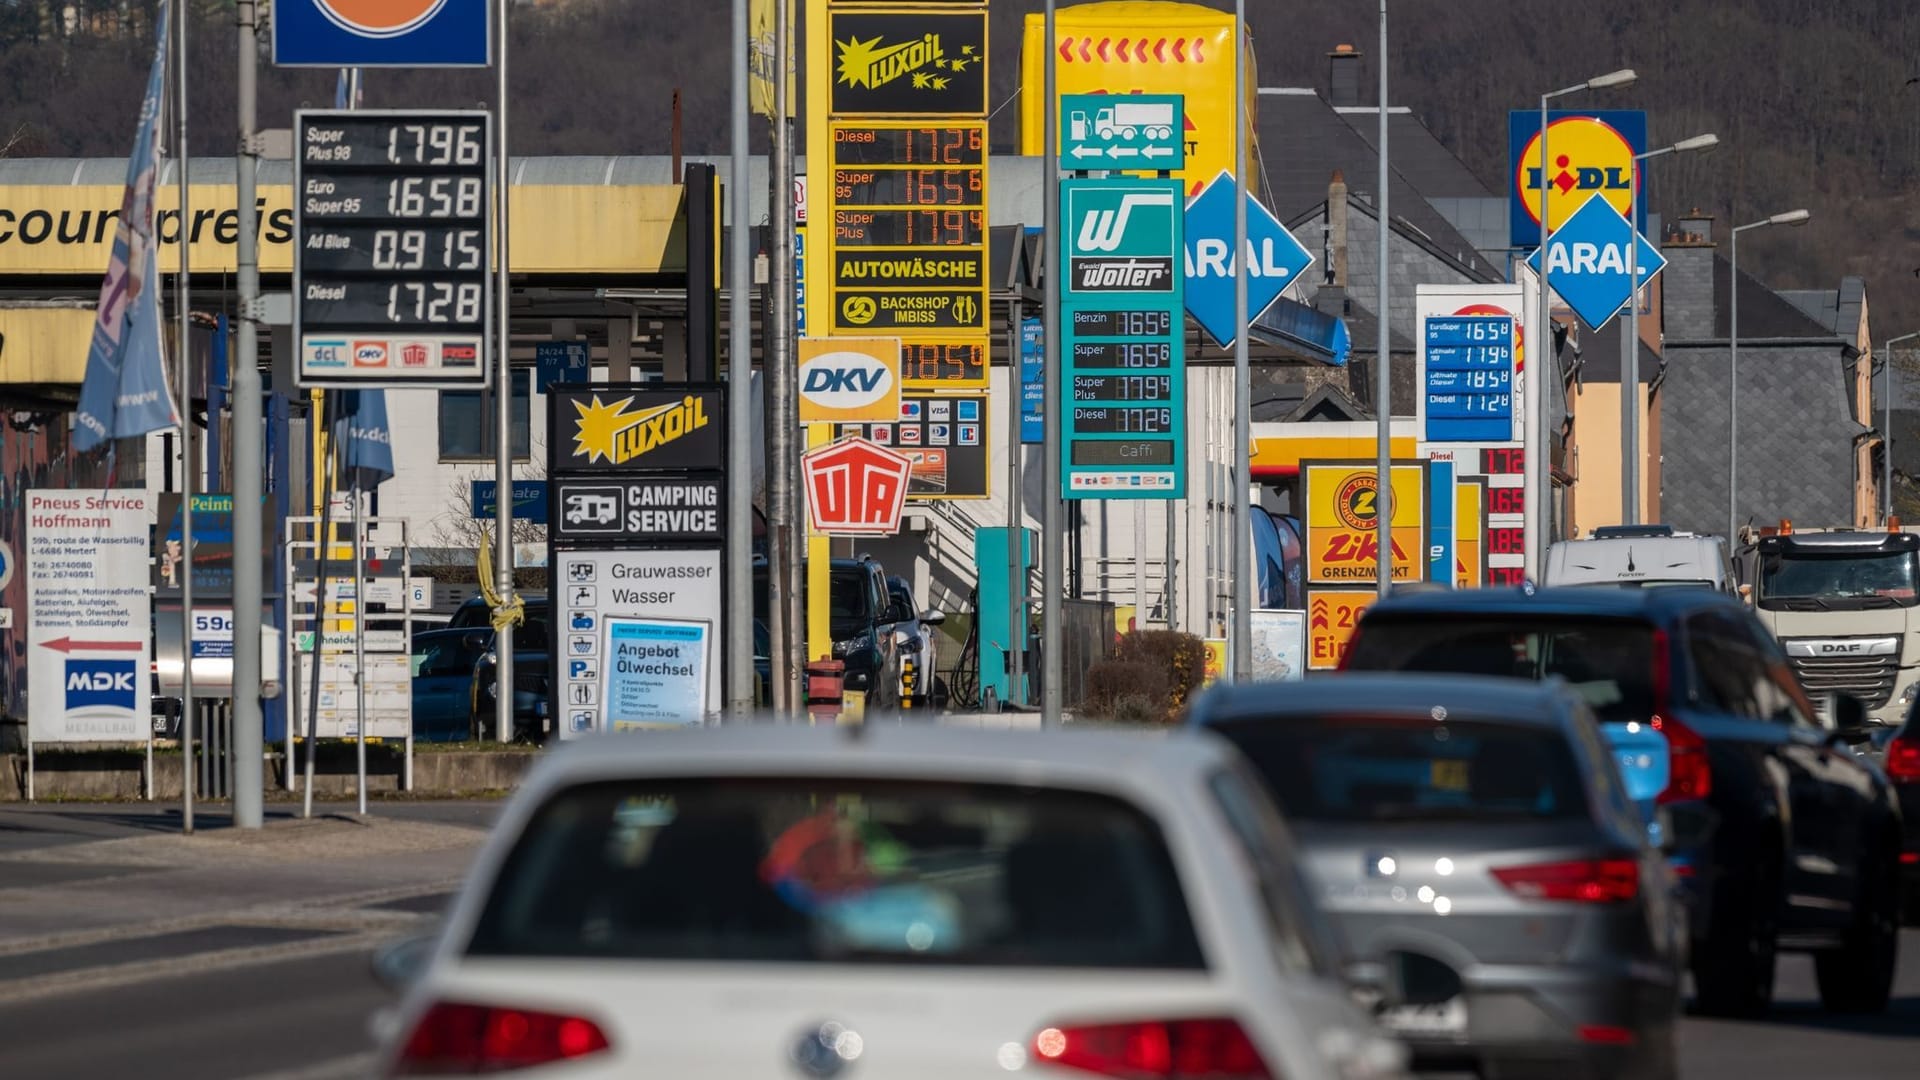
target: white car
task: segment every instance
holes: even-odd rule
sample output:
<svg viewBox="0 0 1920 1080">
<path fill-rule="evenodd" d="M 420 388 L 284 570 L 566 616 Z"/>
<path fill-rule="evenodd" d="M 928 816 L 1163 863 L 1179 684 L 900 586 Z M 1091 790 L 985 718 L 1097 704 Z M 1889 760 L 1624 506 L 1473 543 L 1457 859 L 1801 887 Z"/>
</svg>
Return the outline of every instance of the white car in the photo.
<svg viewBox="0 0 1920 1080">
<path fill-rule="evenodd" d="M 741 726 L 578 740 L 543 760 L 507 807 L 435 940 L 388 950 L 376 965 L 408 988 L 390 1021 L 381 1064 L 387 1076 L 508 1071 L 569 1078 L 694 1077 L 799 1080 L 1073 1075 L 1341 1080 L 1403 1075 L 1404 1049 L 1380 1035 L 1331 968 L 1333 952 L 1293 870 L 1287 833 L 1246 765 L 1223 742 L 1195 733 L 1023 732 L 912 726 Z"/>
</svg>

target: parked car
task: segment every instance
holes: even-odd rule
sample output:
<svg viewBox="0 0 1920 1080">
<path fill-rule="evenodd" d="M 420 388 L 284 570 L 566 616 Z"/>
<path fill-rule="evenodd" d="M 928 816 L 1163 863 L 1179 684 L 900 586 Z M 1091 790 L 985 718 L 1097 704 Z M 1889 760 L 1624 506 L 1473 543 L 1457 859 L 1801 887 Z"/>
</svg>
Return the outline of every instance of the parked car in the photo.
<svg viewBox="0 0 1920 1080">
<path fill-rule="evenodd" d="M 923 610 L 915 605 L 910 584 L 902 577 L 889 575 L 886 579 L 890 604 L 888 620 L 893 627 L 900 656 L 900 673 L 899 700 L 903 708 L 928 710 L 941 707 L 947 697 L 946 685 L 937 672 L 937 627 L 945 622 L 945 613 L 931 608 Z"/>
<path fill-rule="evenodd" d="M 1920 925 L 1920 718 L 1911 710 L 1907 722 L 1885 745 L 1881 761 L 1885 772 L 1897 792 L 1905 827 L 1904 840 L 1900 857 L 1904 895 L 1904 915 L 1907 922 Z"/>
<path fill-rule="evenodd" d="M 1621 774 L 1586 705 L 1558 680 L 1543 685 L 1461 676 L 1366 673 L 1297 684 L 1282 695 L 1255 684 L 1218 685 L 1195 700 L 1189 723 L 1227 738 L 1253 763 L 1281 810 L 1353 958 L 1401 970 L 1407 1001 L 1382 1013 L 1383 1026 L 1408 1041 L 1421 1069 L 1472 1068 L 1493 1076 L 1674 1077 L 1676 1024 L 1685 942 L 1685 919 L 1666 863 L 1627 792 Z"/>
<path fill-rule="evenodd" d="M 832 657 L 845 663 L 844 689 L 865 694 L 868 711 L 885 711 L 898 706 L 901 681 L 902 651 L 896 636 L 893 606 L 882 565 L 867 555 L 857 558 L 832 560 L 829 571 L 829 630 L 832 636 Z M 756 559 L 753 567 L 756 618 L 766 620 L 769 591 L 768 567 L 764 559 Z"/>
<path fill-rule="evenodd" d="M 1834 1012 L 1880 1012 L 1888 1003 L 1896 959 L 1901 825 L 1895 797 L 1886 776 L 1852 752 L 1851 743 L 1868 737 L 1860 704 L 1853 698 L 1836 698 L 1839 717 L 1825 727 L 1779 645 L 1742 603 L 1705 589 L 1476 589 L 1387 597 L 1361 618 L 1345 666 L 1349 671 L 1400 670 L 1566 679 L 1598 715 L 1632 786 L 1654 786 L 1674 832 L 1671 855 L 1688 905 L 1696 1006 L 1711 1014 L 1756 1015 L 1770 1007 L 1777 948 L 1812 952 L 1821 999 Z M 1665 737 L 1666 761 L 1632 742 L 1651 733 Z"/>
<path fill-rule="evenodd" d="M 460 741 L 475 738 L 476 670 L 482 657 L 493 646 L 494 634 L 490 626 L 483 628 L 439 629 L 415 632 L 411 647 L 412 673 L 411 688 L 413 733 L 416 740 L 430 742 Z"/>
<path fill-rule="evenodd" d="M 461 663 L 457 655 L 468 651 L 476 641 L 484 643 L 474 658 L 466 696 L 464 734 L 446 736 L 490 741 L 496 737 L 494 696 L 496 656 L 491 611 L 484 598 L 476 595 L 457 607 L 445 629 L 419 632 L 414 635 L 416 661 L 423 641 L 437 646 L 435 683 L 424 694 L 415 682 L 415 725 L 417 737 L 423 726 L 422 707 L 430 710 L 424 724 L 438 734 L 461 730 L 459 695 L 447 680 L 457 680 L 457 672 L 439 667 Z M 543 594 L 523 594 L 525 617 L 514 633 L 514 739 L 540 741 L 549 731 L 552 655 L 550 629 L 551 604 Z M 465 643 L 456 649 L 451 642 Z"/>
<path fill-rule="evenodd" d="M 1287 832 L 1245 762 L 1218 740 L 1180 732 L 1165 738 L 1113 732 L 1022 733 L 916 725 L 828 728 L 743 724 L 646 738 L 602 737 L 573 741 L 543 761 L 505 808 L 435 938 L 387 949 L 375 969 L 406 988 L 380 1050 L 385 1075 L 519 1070 L 518 1075 L 742 1077 L 851 1075 L 902 1076 L 985 1074 L 1343 1078 L 1401 1076 L 1405 1050 L 1378 1034 L 1339 978 L 1335 951 L 1293 870 Z"/>
</svg>

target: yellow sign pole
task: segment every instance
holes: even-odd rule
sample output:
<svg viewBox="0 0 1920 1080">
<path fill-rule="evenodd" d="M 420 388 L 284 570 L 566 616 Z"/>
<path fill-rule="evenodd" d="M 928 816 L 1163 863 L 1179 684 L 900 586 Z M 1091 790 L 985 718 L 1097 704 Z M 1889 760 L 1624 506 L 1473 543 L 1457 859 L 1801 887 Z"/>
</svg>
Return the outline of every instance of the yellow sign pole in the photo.
<svg viewBox="0 0 1920 1080">
<path fill-rule="evenodd" d="M 809 514 L 801 524 L 806 525 L 807 549 L 807 627 L 808 657 L 819 660 L 832 659 L 832 640 L 829 616 L 830 562 L 831 558 L 830 537 L 811 529 Z M 832 437 L 830 424 L 808 424 L 806 428 L 806 448 L 810 450 L 828 444 Z"/>
<path fill-rule="evenodd" d="M 805 67 L 806 89 L 806 160 L 811 163 L 830 162 L 829 105 L 831 96 L 832 44 L 827 33 L 829 0 L 805 0 L 805 24 L 808 55 Z M 807 656 L 814 660 L 831 659 L 832 649 L 829 614 L 830 561 L 831 553 L 829 537 L 811 530 L 802 477 L 801 520 L 795 524 L 806 531 L 806 568 Z M 805 246 L 806 326 L 812 328 L 830 325 L 832 315 L 827 254 L 831 246 L 823 240 L 832 227 L 830 221 L 820 231 L 822 238 Z M 831 424 L 807 424 L 805 447 L 810 450 L 831 441 Z M 831 188 L 831 172 L 815 182 L 822 188 Z"/>
</svg>

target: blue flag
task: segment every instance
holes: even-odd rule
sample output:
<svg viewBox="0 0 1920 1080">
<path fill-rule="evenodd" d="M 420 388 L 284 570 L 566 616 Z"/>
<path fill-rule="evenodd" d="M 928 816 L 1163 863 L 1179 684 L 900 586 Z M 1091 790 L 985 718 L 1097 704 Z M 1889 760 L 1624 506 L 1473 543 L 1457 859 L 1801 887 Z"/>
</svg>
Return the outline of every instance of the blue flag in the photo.
<svg viewBox="0 0 1920 1080">
<path fill-rule="evenodd" d="M 381 390 L 357 390 L 337 392 L 335 440 L 340 449 L 343 478 L 350 487 L 368 491 L 395 474 L 385 392 Z"/>
<path fill-rule="evenodd" d="M 159 307 L 155 199 L 159 166 L 156 131 L 165 82 L 170 4 L 162 3 L 158 19 L 158 43 L 141 111 L 109 265 L 103 285 L 75 420 L 73 446 L 84 453 L 108 441 L 179 425 L 179 414 L 167 382 Z M 188 343 L 180 342 L 178 351 L 184 363 Z"/>
</svg>

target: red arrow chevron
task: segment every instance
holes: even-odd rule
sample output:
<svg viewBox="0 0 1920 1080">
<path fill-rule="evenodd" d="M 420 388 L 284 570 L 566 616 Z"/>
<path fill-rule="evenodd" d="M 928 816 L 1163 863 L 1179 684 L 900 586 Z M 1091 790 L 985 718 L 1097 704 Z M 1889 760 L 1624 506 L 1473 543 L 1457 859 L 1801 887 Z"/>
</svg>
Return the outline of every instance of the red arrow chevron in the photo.
<svg viewBox="0 0 1920 1080">
<path fill-rule="evenodd" d="M 1186 58 L 1185 51 L 1186 43 L 1185 39 L 1175 39 L 1174 44 L 1174 55 L 1177 61 L 1181 63 L 1186 63 Z"/>
<path fill-rule="evenodd" d="M 1168 39 L 1162 38 L 1156 41 L 1153 48 L 1153 54 L 1156 60 L 1162 63 L 1165 63 L 1165 49 Z"/>
<path fill-rule="evenodd" d="M 1095 50 L 1103 63 L 1109 59 L 1107 53 L 1111 39 L 1107 38 L 1101 38 Z"/>
<path fill-rule="evenodd" d="M 1131 62 L 1128 53 L 1130 43 L 1129 39 L 1123 38 L 1118 41 L 1116 47 L 1116 51 L 1119 59 L 1123 62 Z"/>
<path fill-rule="evenodd" d="M 65 654 L 77 651 L 139 652 L 144 646 L 143 642 L 136 641 L 130 642 L 79 641 L 64 637 L 41 643 L 42 646 Z"/>
<path fill-rule="evenodd" d="M 1193 43 L 1193 59 L 1195 63 L 1203 62 L 1202 49 L 1204 43 L 1204 39 L 1196 38 Z"/>
<path fill-rule="evenodd" d="M 1059 51 L 1063 59 L 1067 62 L 1072 62 L 1073 56 L 1072 51 L 1073 39 L 1069 37 L 1061 40 Z"/>
<path fill-rule="evenodd" d="M 1092 38 L 1082 38 L 1078 54 L 1083 62 L 1092 62 L 1092 57 L 1090 53 L 1090 48 L 1092 44 Z"/>
</svg>

